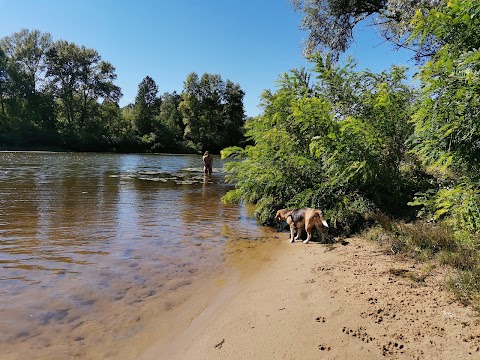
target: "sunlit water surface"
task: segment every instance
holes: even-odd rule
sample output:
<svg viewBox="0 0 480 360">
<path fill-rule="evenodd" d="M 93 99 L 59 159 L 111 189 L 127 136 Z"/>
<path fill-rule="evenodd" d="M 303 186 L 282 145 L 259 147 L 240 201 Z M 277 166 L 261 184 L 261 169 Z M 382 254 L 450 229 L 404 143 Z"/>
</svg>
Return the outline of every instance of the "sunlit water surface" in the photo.
<svg viewBox="0 0 480 360">
<path fill-rule="evenodd" d="M 222 162 L 215 157 L 214 173 L 207 177 L 203 176 L 201 157 L 182 155 L 137 155 L 13 152 L 0 152 L 0 359 L 36 359 L 95 358 L 98 353 L 104 358 L 118 358 L 117 347 L 128 339 L 139 337 L 186 297 L 195 284 L 214 272 L 222 270 L 229 244 L 263 238 L 267 229 L 258 225 L 244 206 L 222 204 L 220 199 L 231 187 L 223 182 Z M 98 347 L 104 347 L 104 352 L 93 351 Z"/>
</svg>

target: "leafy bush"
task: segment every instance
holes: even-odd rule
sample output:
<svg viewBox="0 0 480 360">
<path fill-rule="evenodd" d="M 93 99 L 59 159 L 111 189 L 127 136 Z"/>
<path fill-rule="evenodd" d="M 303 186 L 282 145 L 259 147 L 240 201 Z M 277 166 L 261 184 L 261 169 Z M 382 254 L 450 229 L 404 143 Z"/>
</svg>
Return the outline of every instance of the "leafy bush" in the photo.
<svg viewBox="0 0 480 360">
<path fill-rule="evenodd" d="M 353 72 L 353 62 L 342 68 L 332 65 L 329 59 L 316 55 L 310 59 L 315 65 L 316 84 L 310 85 L 311 74 L 303 70 L 296 70 L 282 76 L 278 82 L 280 88 L 274 93 L 267 91 L 263 94 L 264 114 L 246 122 L 246 135 L 253 144 L 243 149 L 237 147 L 224 149 L 221 157 L 241 160 L 227 163 L 227 181 L 236 184 L 236 189 L 224 196 L 223 201 L 245 201 L 257 204 L 257 215 L 262 222 L 270 224 L 277 209 L 307 206 L 323 209 L 327 219 L 339 233 L 348 234 L 359 229 L 370 212 L 379 209 L 393 214 L 400 208 L 406 208 L 405 194 L 413 194 L 410 183 L 403 178 L 413 166 L 404 156 L 405 139 L 411 134 L 412 128 L 408 123 L 413 93 L 404 83 L 404 69 L 396 67 L 389 73 Z"/>
<path fill-rule="evenodd" d="M 478 35 L 480 28 L 480 2 L 470 0 L 462 1 L 457 0 L 447 2 L 440 9 L 433 9 L 424 14 L 418 12 L 413 23 L 415 27 L 412 37 L 424 43 L 429 43 L 438 50 L 422 68 L 418 76 L 422 86 L 420 101 L 412 120 L 415 130 L 410 140 L 413 155 L 419 158 L 433 178 L 429 191 L 418 193 L 411 204 L 422 207 L 419 215 L 432 217 L 436 220 L 445 220 L 454 230 L 458 241 L 478 244 L 480 225 L 480 213 L 478 205 L 480 198 L 480 161 L 480 124 L 479 120 L 480 106 L 480 41 Z"/>
</svg>

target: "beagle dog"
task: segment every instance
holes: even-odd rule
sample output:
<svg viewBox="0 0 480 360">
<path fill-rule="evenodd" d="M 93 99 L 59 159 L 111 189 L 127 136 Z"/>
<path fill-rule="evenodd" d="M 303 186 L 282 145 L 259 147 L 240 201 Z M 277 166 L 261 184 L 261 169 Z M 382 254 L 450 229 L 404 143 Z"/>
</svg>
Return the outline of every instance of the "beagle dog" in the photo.
<svg viewBox="0 0 480 360">
<path fill-rule="evenodd" d="M 290 242 L 292 243 L 300 238 L 304 227 L 307 233 L 307 238 L 302 242 L 306 244 L 309 242 L 312 236 L 313 229 L 315 226 L 321 235 L 323 241 L 325 241 L 324 227 L 329 227 L 327 222 L 324 220 L 322 211 L 317 209 L 309 208 L 302 208 L 298 209 L 282 209 L 277 211 L 275 218 L 276 222 L 282 220 L 287 222 L 290 228 L 291 233 L 290 238 Z M 295 232 L 297 233 L 294 238 Z"/>
</svg>

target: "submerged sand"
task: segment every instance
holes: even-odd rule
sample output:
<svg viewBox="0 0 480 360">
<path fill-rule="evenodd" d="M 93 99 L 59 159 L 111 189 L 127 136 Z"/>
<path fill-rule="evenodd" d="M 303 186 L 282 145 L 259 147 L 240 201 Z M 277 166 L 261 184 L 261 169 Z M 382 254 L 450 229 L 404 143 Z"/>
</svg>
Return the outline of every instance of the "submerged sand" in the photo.
<svg viewBox="0 0 480 360">
<path fill-rule="evenodd" d="M 210 359 L 469 359 L 480 359 L 480 329 L 478 316 L 473 310 L 458 303 L 444 285 L 448 274 L 444 267 L 421 264 L 384 253 L 377 244 L 358 238 L 331 245 L 319 244 L 287 243 L 288 234 L 280 233 L 262 246 L 257 246 L 249 252 L 239 248 L 245 258 L 234 256 L 232 261 L 246 266 L 236 282 L 212 292 L 207 288 L 185 303 L 171 320 L 176 324 L 168 332 L 158 333 L 156 344 L 136 355 L 141 359 Z"/>
</svg>

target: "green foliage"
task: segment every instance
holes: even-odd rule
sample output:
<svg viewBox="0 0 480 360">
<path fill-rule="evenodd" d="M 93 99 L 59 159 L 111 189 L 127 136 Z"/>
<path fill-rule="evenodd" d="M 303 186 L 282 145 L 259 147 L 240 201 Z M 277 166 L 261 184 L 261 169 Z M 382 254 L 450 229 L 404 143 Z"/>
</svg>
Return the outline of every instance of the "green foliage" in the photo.
<svg viewBox="0 0 480 360">
<path fill-rule="evenodd" d="M 161 100 L 158 96 L 158 87 L 154 80 L 150 77 L 146 76 L 139 85 L 137 95 L 133 107 L 135 114 L 135 122 L 139 136 L 142 137 L 155 131 L 155 117 L 159 115 L 160 110 Z"/>
<path fill-rule="evenodd" d="M 30 149 L 55 148 L 84 151 L 149 151 L 200 152 L 207 147 L 214 152 L 231 145 L 239 145 L 244 140 L 243 133 L 244 116 L 243 101 L 244 93 L 240 86 L 228 80 L 224 82 L 219 75 L 205 74 L 196 84 L 192 77 L 187 78 L 185 91 L 180 95 L 175 92 L 163 94 L 163 98 L 158 96 L 158 86 L 152 78 L 147 75 L 140 83 L 135 101 L 121 110 L 118 103 L 122 95 L 119 87 L 115 85 L 116 75 L 113 65 L 103 60 L 97 51 L 63 40 L 53 42 L 50 34 L 24 29 L 0 40 L 0 142 L 2 149 Z"/>
<path fill-rule="evenodd" d="M 264 114 L 246 122 L 246 136 L 255 144 L 240 151 L 237 147 L 222 151 L 224 157 L 244 158 L 227 164 L 227 181 L 236 184 L 235 196 L 227 195 L 223 200 L 238 199 L 257 204 L 257 214 L 262 221 L 270 222 L 277 208 L 308 206 L 324 209 L 329 220 L 340 232 L 348 233 L 358 228 L 368 213 L 374 209 L 398 213 L 399 207 L 405 208 L 405 192 L 411 194 L 410 184 L 404 180 L 405 168 L 412 167 L 404 159 L 404 142 L 413 129 L 408 123 L 413 93 L 404 83 L 404 69 L 394 67 L 390 73 L 374 74 L 367 72 L 354 73 L 350 64 L 343 68 L 334 67 L 330 61 L 317 55 L 311 58 L 315 66 L 317 83 L 309 86 L 310 75 L 301 70 L 285 74 L 279 79 L 279 90 L 275 94 L 268 91 L 263 94 Z"/>
<path fill-rule="evenodd" d="M 165 148 L 174 148 L 183 138 L 184 127 L 183 122 L 179 108 L 179 105 L 182 97 L 175 92 L 172 93 L 164 93 L 162 97 L 162 101 L 158 118 L 159 126 L 163 129 L 163 133 L 161 134 L 163 145 L 164 143 Z"/>
<path fill-rule="evenodd" d="M 46 85 L 44 78 L 47 66 L 46 61 L 46 54 L 52 44 L 50 34 L 41 34 L 38 30 L 32 31 L 24 29 L 0 40 L 0 134 L 11 140 L 7 141 L 18 146 L 31 142 L 43 142 L 44 146 L 49 144 L 54 137 L 49 135 L 54 132 L 54 106 L 52 96 L 44 91 Z"/>
<path fill-rule="evenodd" d="M 418 12 L 414 20 L 415 28 L 414 36 L 422 42 L 428 42 L 437 48 L 435 55 L 425 65 L 418 75 L 423 87 L 420 102 L 412 120 L 415 130 L 410 140 L 413 154 L 419 158 L 434 179 L 430 191 L 418 193 L 412 205 L 421 206 L 422 210 L 418 215 L 428 215 L 437 220 L 445 219 L 455 231 L 459 241 L 476 241 L 480 228 L 480 213 L 478 208 L 480 177 L 480 124 L 478 115 L 480 111 L 480 57 L 478 32 L 480 28 L 480 4 L 476 1 L 456 1 L 448 1 L 442 8 L 432 10 L 425 14 Z"/>
<path fill-rule="evenodd" d="M 104 148 L 105 127 L 99 120 L 100 107 L 99 99 L 109 102 L 117 102 L 121 96 L 120 88 L 113 84 L 116 76 L 114 67 L 109 63 L 102 60 L 100 56 L 95 50 L 87 48 L 61 40 L 54 43 L 47 53 L 47 76 L 50 81 L 49 89 L 56 99 L 57 113 L 57 127 L 66 144 L 78 150 L 86 150 Z"/>
<path fill-rule="evenodd" d="M 220 75 L 203 74 L 201 78 L 195 73 L 190 73 L 184 83 L 184 90 L 182 94 L 182 100 L 179 106 L 183 119 L 184 129 L 184 138 L 192 142 L 198 148 L 203 150 L 207 149 L 216 152 L 227 146 L 238 145 L 243 138 L 243 126 L 245 118 L 243 106 L 243 100 L 244 94 L 239 85 L 228 80 L 224 82 Z"/>
<path fill-rule="evenodd" d="M 463 183 L 450 188 L 431 189 L 430 191 L 417 193 L 414 200 L 409 205 L 422 206 L 419 216 L 425 216 L 437 221 L 442 220 L 454 230 L 456 239 L 460 242 L 468 242 L 472 241 L 477 244 L 480 227 L 480 192 L 477 186 L 471 184 Z"/>
<path fill-rule="evenodd" d="M 420 221 L 414 224 L 380 221 L 377 214 L 374 218 L 383 227 L 372 229 L 373 236 L 388 245 L 389 251 L 406 253 L 421 259 L 439 258 L 441 262 L 457 268 L 458 274 L 451 281 L 451 287 L 463 298 L 470 299 L 479 293 L 480 266 L 478 252 L 480 229 L 480 161 L 480 87 L 480 37 L 480 3 L 474 0 L 426 1 L 351 2 L 346 7 L 342 1 L 294 1 L 305 14 L 303 25 L 310 31 L 310 45 L 332 50 L 336 55 L 347 46 L 352 37 L 352 29 L 362 17 L 375 13 L 386 19 L 383 26 L 384 36 L 402 46 L 406 44 L 417 51 L 415 57 L 426 61 L 417 77 L 421 90 L 418 99 L 405 97 L 406 92 L 387 80 L 371 83 L 372 77 L 360 77 L 346 68 L 342 71 L 333 71 L 330 59 L 316 59 L 317 70 L 327 92 L 321 92 L 332 102 L 340 128 L 333 138 L 342 142 L 334 156 L 327 140 L 319 135 L 311 145 L 310 150 L 330 162 L 325 174 L 335 187 L 347 188 L 368 199 L 380 210 L 391 208 L 385 200 L 394 200 L 389 205 L 400 204 L 400 193 L 418 213 L 418 217 L 429 219 L 430 225 Z M 415 111 L 410 118 L 411 109 L 394 106 L 402 100 L 414 105 Z M 378 193 L 372 194 L 365 190 L 367 183 Z M 416 189 L 416 194 L 410 202 L 412 189 Z M 399 122 L 398 117 L 411 120 Z M 373 85 L 377 91 L 368 91 Z"/>
<path fill-rule="evenodd" d="M 354 26 L 373 15 L 377 17 L 376 25 L 381 25 L 383 36 L 395 45 L 412 49 L 415 57 L 423 65 L 417 76 L 420 89 L 418 98 L 407 96 L 400 82 L 385 78 L 359 76 L 346 67 L 341 71 L 333 70 L 330 58 L 316 59 L 316 68 L 323 85 L 321 94 L 330 99 L 339 128 L 331 138 L 343 142 L 341 146 L 330 147 L 328 140 L 319 135 L 309 148 L 324 161 L 330 161 L 324 174 L 335 188 L 349 189 L 345 193 L 368 199 L 379 210 L 394 209 L 394 203 L 400 204 L 394 215 L 402 208 L 401 203 L 408 201 L 422 221 L 412 224 L 378 221 L 378 215 L 373 218 L 383 227 L 373 229 L 374 237 L 387 244 L 392 252 L 404 252 L 421 259 L 437 258 L 459 271 L 449 284 L 464 299 L 479 298 L 480 260 L 478 253 L 480 234 L 480 119 L 480 2 L 473 0 L 455 0 L 443 1 L 429 0 L 407 1 L 402 0 L 370 2 L 353 1 L 291 0 L 304 15 L 302 26 L 309 31 L 307 50 L 317 47 L 331 51 L 336 56 L 346 48 L 352 39 Z M 408 107 L 397 106 L 403 99 Z M 377 193 L 368 193 L 367 184 Z M 412 189 L 416 189 L 416 196 L 411 196 Z M 411 116 L 411 104 L 415 110 Z M 411 121 L 396 121 L 401 118 Z"/>
<path fill-rule="evenodd" d="M 331 52 L 336 58 L 348 48 L 353 40 L 354 27 L 367 21 L 369 26 L 374 26 L 380 30 L 383 37 L 399 46 L 404 46 L 405 37 L 411 30 L 410 21 L 414 16 L 415 12 L 434 7 L 442 1 L 434 0 L 372 0 L 368 1 L 358 0 L 290 0 L 296 10 L 302 13 L 301 29 L 308 31 L 308 38 L 305 44 L 305 52 L 310 54 L 317 50 Z M 420 49 L 418 55 L 423 56 L 424 50 Z"/>
</svg>

